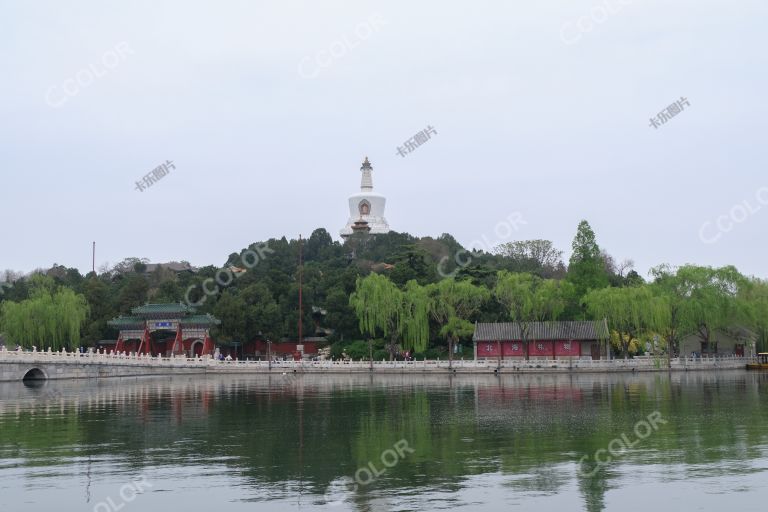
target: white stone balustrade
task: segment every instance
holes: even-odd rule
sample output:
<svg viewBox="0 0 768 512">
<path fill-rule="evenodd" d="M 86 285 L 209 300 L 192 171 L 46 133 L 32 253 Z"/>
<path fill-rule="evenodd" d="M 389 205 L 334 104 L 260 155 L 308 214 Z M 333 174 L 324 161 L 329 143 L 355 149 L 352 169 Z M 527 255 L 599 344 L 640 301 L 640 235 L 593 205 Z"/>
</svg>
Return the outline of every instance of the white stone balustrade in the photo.
<svg viewBox="0 0 768 512">
<path fill-rule="evenodd" d="M 30 364 L 140 366 L 179 368 L 205 368 L 222 372 L 230 370 L 235 373 L 247 371 L 259 372 L 279 369 L 308 372 L 349 371 L 367 371 L 372 367 L 374 371 L 424 371 L 447 370 L 450 363 L 446 360 L 388 361 L 300 361 L 263 361 L 222 361 L 207 357 L 190 358 L 182 356 L 166 357 L 132 354 L 111 354 L 92 352 L 42 351 L 0 350 L 0 363 L 22 363 Z M 551 371 L 592 370 L 596 371 L 667 370 L 670 365 L 666 358 L 640 357 L 632 359 L 595 360 L 575 358 L 571 360 L 561 359 L 501 360 L 501 369 L 509 371 Z M 672 358 L 671 369 L 744 368 L 747 361 L 744 357 L 724 356 L 715 358 Z M 498 368 L 499 362 L 493 359 L 481 360 L 454 360 L 450 366 L 457 371 L 491 371 Z"/>
</svg>

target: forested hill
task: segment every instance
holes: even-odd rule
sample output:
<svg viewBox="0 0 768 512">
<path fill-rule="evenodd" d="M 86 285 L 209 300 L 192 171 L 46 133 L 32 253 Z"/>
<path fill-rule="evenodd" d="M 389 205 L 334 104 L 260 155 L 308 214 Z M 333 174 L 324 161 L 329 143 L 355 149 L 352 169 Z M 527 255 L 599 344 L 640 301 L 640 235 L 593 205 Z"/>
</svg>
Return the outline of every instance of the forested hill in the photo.
<svg viewBox="0 0 768 512">
<path fill-rule="evenodd" d="M 199 268 L 192 272 L 163 267 L 147 269 L 148 259 L 130 257 L 108 269 L 82 276 L 77 269 L 55 265 L 50 269 L 36 271 L 52 278 L 56 284 L 71 288 L 86 298 L 91 311 L 82 332 L 84 343 L 116 337 L 117 333 L 107 328 L 107 321 L 144 303 L 187 302 L 197 306 L 199 312 L 210 312 L 222 320 L 221 337 L 243 340 L 259 332 L 272 339 L 297 337 L 299 241 L 283 237 L 254 243 L 223 258 L 219 264 Z M 356 279 L 373 271 L 384 274 L 401 287 L 412 278 L 423 284 L 436 282 L 445 276 L 469 277 L 491 287 L 497 270 L 503 269 L 535 272 L 546 277 L 563 276 L 565 272 L 559 253 L 553 248 L 537 262 L 535 257 L 508 257 L 477 252 L 467 252 L 452 236 L 445 234 L 437 238 L 417 238 L 405 233 L 365 236 L 357 235 L 343 244 L 333 240 L 327 230 L 319 228 L 303 241 L 303 298 L 305 312 L 304 333 L 313 334 L 316 324 L 333 329 L 337 338 L 353 339 L 360 338 L 357 319 L 349 304 L 349 296 L 355 289 Z M 8 272 L 0 280 L 10 282 L 0 300 L 20 301 L 28 298 L 31 281 Z M 325 311 L 324 318 L 313 317 L 312 305 Z M 489 319 L 498 318 L 497 308 L 491 308 L 487 313 Z M 231 274 L 221 269 L 236 267 L 245 271 Z M 202 293 L 203 281 L 210 278 L 205 289 L 221 293 Z"/>
<path fill-rule="evenodd" d="M 404 233 L 391 233 L 384 235 L 356 235 L 343 243 L 334 241 L 325 229 L 317 229 L 302 243 L 303 271 L 304 337 L 329 333 L 332 341 L 361 339 L 358 317 L 349 302 L 359 278 L 374 273 L 385 276 L 401 290 L 411 279 L 424 286 L 447 279 L 464 280 L 487 290 L 491 298 L 501 271 L 530 274 L 537 280 L 569 285 L 557 288 L 562 296 L 561 320 L 589 318 L 594 312 L 584 300 L 590 290 L 647 286 L 628 261 L 617 264 L 611 256 L 600 250 L 593 232 L 586 222 L 581 222 L 574 240 L 572 256 L 566 267 L 561 251 L 545 240 L 512 241 L 487 251 L 467 251 L 451 236 L 417 238 Z M 118 333 L 107 326 L 109 320 L 145 303 L 179 302 L 193 305 L 201 312 L 214 314 L 223 323 L 215 336 L 221 340 L 247 340 L 259 335 L 275 340 L 297 337 L 299 293 L 299 240 L 283 238 L 254 243 L 231 254 L 218 264 L 194 269 L 184 261 L 165 266 L 139 258 L 128 258 L 116 265 L 84 276 L 76 269 L 56 265 L 23 277 L 10 272 L 0 278 L 7 283 L 1 287 L 0 332 L 4 330 L 9 338 L 13 304 L 36 299 L 44 290 L 53 305 L 57 293 L 70 288 L 88 307 L 80 330 L 81 345 L 89 345 L 100 339 L 115 339 Z M 499 300 L 487 300 L 469 321 L 509 321 L 508 305 Z M 430 348 L 444 351 L 444 339 L 439 333 L 440 325 L 430 320 Z M 674 275 L 674 270 L 662 266 L 656 269 L 656 280 Z M 709 269 L 711 273 L 701 279 L 720 279 L 713 273 L 724 269 Z"/>
</svg>

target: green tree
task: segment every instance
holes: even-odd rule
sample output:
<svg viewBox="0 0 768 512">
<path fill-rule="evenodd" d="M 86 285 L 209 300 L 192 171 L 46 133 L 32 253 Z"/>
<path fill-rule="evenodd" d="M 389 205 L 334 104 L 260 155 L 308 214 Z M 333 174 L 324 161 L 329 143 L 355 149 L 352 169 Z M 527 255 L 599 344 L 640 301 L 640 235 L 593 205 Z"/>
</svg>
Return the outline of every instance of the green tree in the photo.
<svg viewBox="0 0 768 512">
<path fill-rule="evenodd" d="M 407 247 L 401 252 L 394 256 L 395 265 L 390 274 L 393 282 L 400 286 L 404 286 L 409 280 L 415 280 L 424 285 L 434 281 L 436 274 L 436 266 L 432 264 L 426 252 L 422 249 L 413 245 Z"/>
<path fill-rule="evenodd" d="M 757 335 L 756 345 L 755 347 L 757 352 L 768 352 L 768 281 L 753 278 L 748 281 L 747 285 L 740 290 L 739 299 L 742 309 L 747 312 L 748 318 L 747 324 Z"/>
<path fill-rule="evenodd" d="M 183 291 L 180 287 L 175 279 L 164 280 L 156 289 L 151 290 L 154 294 L 151 300 L 156 303 L 180 303 L 183 297 Z"/>
<path fill-rule="evenodd" d="M 49 347 L 55 350 L 63 348 L 70 349 L 79 345 L 81 328 L 88 315 L 88 306 L 85 297 L 68 288 L 50 289 L 46 281 L 40 279 L 37 286 L 31 290 L 29 298 L 20 302 L 4 301 L 0 307 L 0 328 L 11 342 L 27 348 L 37 346 L 43 349 Z"/>
<path fill-rule="evenodd" d="M 555 248 L 553 242 L 546 240 L 538 239 L 536 240 L 514 241 L 501 244 L 495 248 L 494 252 L 510 260 L 516 271 L 529 272 L 544 277 L 553 277 L 564 272 L 564 265 L 562 259 L 563 252 Z"/>
<path fill-rule="evenodd" d="M 304 257 L 305 261 L 319 261 L 326 260 L 333 255 L 333 248 L 340 249 L 339 245 L 334 243 L 332 238 L 326 229 L 320 228 L 313 231 L 306 243 L 304 250 Z"/>
<path fill-rule="evenodd" d="M 629 348 L 633 340 L 637 340 L 640 334 L 645 332 L 663 328 L 668 322 L 667 318 L 668 310 L 663 300 L 653 294 L 648 285 L 638 287 L 614 288 L 605 288 L 589 292 L 583 300 L 589 312 L 596 321 L 606 320 L 610 328 L 617 332 L 625 360 L 629 357 Z"/>
<path fill-rule="evenodd" d="M 219 329 L 222 338 L 228 341 L 246 341 L 246 318 L 243 313 L 246 308 L 245 300 L 233 294 L 231 290 L 225 290 L 219 297 L 213 310 L 215 315 L 221 322 Z"/>
<path fill-rule="evenodd" d="M 596 241 L 596 235 L 586 220 L 582 220 L 579 224 L 572 245 L 572 254 L 570 258 L 566 279 L 573 285 L 576 298 L 582 298 L 588 291 L 609 286 L 609 281 L 601 251 Z"/>
<path fill-rule="evenodd" d="M 364 278 L 358 278 L 355 291 L 350 297 L 350 303 L 358 319 L 360 332 L 373 338 L 380 334 L 390 339 L 387 348 L 390 354 L 390 360 L 393 359 L 397 340 L 399 336 L 400 318 L 403 306 L 403 293 L 387 277 L 373 273 Z"/>
<path fill-rule="evenodd" d="M 666 324 L 662 330 L 667 341 L 669 358 L 679 353 L 679 341 L 686 335 L 696 333 L 704 344 L 711 345 L 712 335 L 716 330 L 726 328 L 748 319 L 750 313 L 738 299 L 739 291 L 746 286 L 746 281 L 734 267 L 715 268 L 687 265 L 675 269 L 667 265 L 662 265 L 652 269 L 651 273 L 654 278 L 652 285 L 655 294 L 663 299 L 666 307 Z"/>
<path fill-rule="evenodd" d="M 106 323 L 117 314 L 113 304 L 109 282 L 96 276 L 94 273 L 84 281 L 82 288 L 82 293 L 86 300 L 90 311 L 88 322 L 84 328 L 83 341 L 90 345 L 103 338 L 108 328 Z"/>
<path fill-rule="evenodd" d="M 746 305 L 738 299 L 739 291 L 747 286 L 747 279 L 739 273 L 735 267 L 731 266 L 716 268 L 687 265 L 678 269 L 678 276 L 688 283 L 691 291 L 690 300 L 692 317 L 696 327 L 696 332 L 702 342 L 711 349 L 717 350 L 713 335 L 716 331 L 723 330 L 748 321 L 749 313 Z"/>
<path fill-rule="evenodd" d="M 506 271 L 499 271 L 494 293 L 495 298 L 505 309 L 510 320 L 518 326 L 526 353 L 524 358 L 529 359 L 528 340 L 532 323 L 550 320 L 555 321 L 565 309 L 567 296 L 572 292 L 566 284 L 555 280 L 543 279 L 528 273 L 510 273 Z M 499 365 L 501 360 L 501 349 L 499 341 Z"/>
<path fill-rule="evenodd" d="M 269 339 L 275 339 L 281 337 L 280 324 L 279 306 L 273 298 L 269 289 L 264 283 L 255 283 L 242 290 L 240 297 L 244 304 L 244 309 L 242 313 L 246 322 L 243 327 L 244 332 L 242 340 L 247 341 L 260 333 L 265 337 Z"/>
<path fill-rule="evenodd" d="M 448 341 L 449 366 L 452 366 L 453 346 L 460 338 L 470 336 L 474 331 L 474 326 L 470 320 L 479 312 L 483 304 L 489 300 L 490 292 L 485 288 L 477 286 L 468 281 L 458 281 L 448 278 L 429 286 L 430 299 L 430 314 L 440 327 L 440 335 Z"/>
<path fill-rule="evenodd" d="M 129 313 L 132 308 L 146 303 L 148 298 L 149 286 L 146 278 L 141 275 L 130 274 L 123 279 L 124 283 L 119 292 L 118 299 L 118 305 L 120 313 Z"/>
<path fill-rule="evenodd" d="M 403 306 L 400 317 L 400 331 L 402 335 L 402 343 L 403 349 L 415 352 L 422 352 L 426 350 L 429 340 L 429 325 L 430 299 L 428 289 L 418 284 L 415 280 L 411 280 L 406 285 L 403 295 Z"/>
<path fill-rule="evenodd" d="M 146 270 L 146 265 L 150 261 L 146 258 L 129 257 L 114 265 L 109 272 L 112 276 L 122 275 L 134 272 L 142 272 Z"/>
<path fill-rule="evenodd" d="M 405 291 L 401 290 L 385 276 L 373 273 L 364 278 L 358 278 L 355 292 L 350 297 L 350 303 L 359 321 L 360 332 L 374 338 L 380 334 L 388 338 L 387 349 L 392 360 L 397 349 L 399 340 L 403 340 L 403 348 L 421 351 L 426 348 L 429 335 L 428 328 L 429 300 L 426 290 L 413 279 L 406 284 Z"/>
</svg>

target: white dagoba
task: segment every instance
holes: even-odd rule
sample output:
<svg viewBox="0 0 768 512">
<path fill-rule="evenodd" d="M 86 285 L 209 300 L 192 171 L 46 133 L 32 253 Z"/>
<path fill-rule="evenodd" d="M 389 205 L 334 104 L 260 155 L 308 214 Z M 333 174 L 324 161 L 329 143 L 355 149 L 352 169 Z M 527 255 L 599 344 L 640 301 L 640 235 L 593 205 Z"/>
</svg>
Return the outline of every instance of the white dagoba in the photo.
<svg viewBox="0 0 768 512">
<path fill-rule="evenodd" d="M 389 226 L 384 214 L 386 203 L 386 198 L 378 193 L 373 192 L 372 173 L 372 166 L 366 157 L 361 167 L 362 176 L 360 193 L 353 195 L 349 198 L 349 204 L 350 216 L 345 227 L 340 232 L 341 236 L 345 238 L 350 236 L 357 231 L 366 231 L 372 234 L 382 234 L 390 232 Z"/>
</svg>

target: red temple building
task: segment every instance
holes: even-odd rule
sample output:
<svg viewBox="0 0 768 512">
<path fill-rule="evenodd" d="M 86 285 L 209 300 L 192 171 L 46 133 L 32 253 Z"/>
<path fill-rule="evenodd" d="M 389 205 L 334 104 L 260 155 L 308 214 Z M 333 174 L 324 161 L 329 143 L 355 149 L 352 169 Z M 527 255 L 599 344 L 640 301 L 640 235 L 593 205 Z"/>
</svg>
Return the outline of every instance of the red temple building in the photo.
<svg viewBox="0 0 768 512">
<path fill-rule="evenodd" d="M 601 359 L 601 340 L 608 339 L 608 329 L 605 321 L 565 321 L 563 322 L 526 322 L 525 343 L 518 323 L 477 323 L 473 338 L 475 359 L 513 359 L 551 360 L 580 358 Z"/>
<path fill-rule="evenodd" d="M 221 324 L 219 320 L 209 314 L 202 315 L 196 314 L 194 308 L 183 304 L 147 304 L 132 309 L 132 315 L 118 317 L 108 322 L 109 326 L 119 330 L 119 337 L 113 346 L 104 346 L 108 350 L 118 352 L 137 353 L 166 356 L 183 355 L 190 357 L 213 354 L 216 347 L 210 336 L 210 327 Z"/>
<path fill-rule="evenodd" d="M 273 360 L 304 360 L 313 358 L 319 354 L 319 350 L 318 345 L 328 342 L 325 337 L 304 337 L 301 342 L 285 339 L 278 342 L 271 342 L 262 338 L 257 338 L 238 345 L 237 351 L 231 352 L 232 357 L 236 357 L 236 355 L 242 359 L 251 360 L 268 360 L 268 353 Z M 222 347 L 221 352 L 225 355 L 228 353 L 226 348 Z"/>
</svg>

